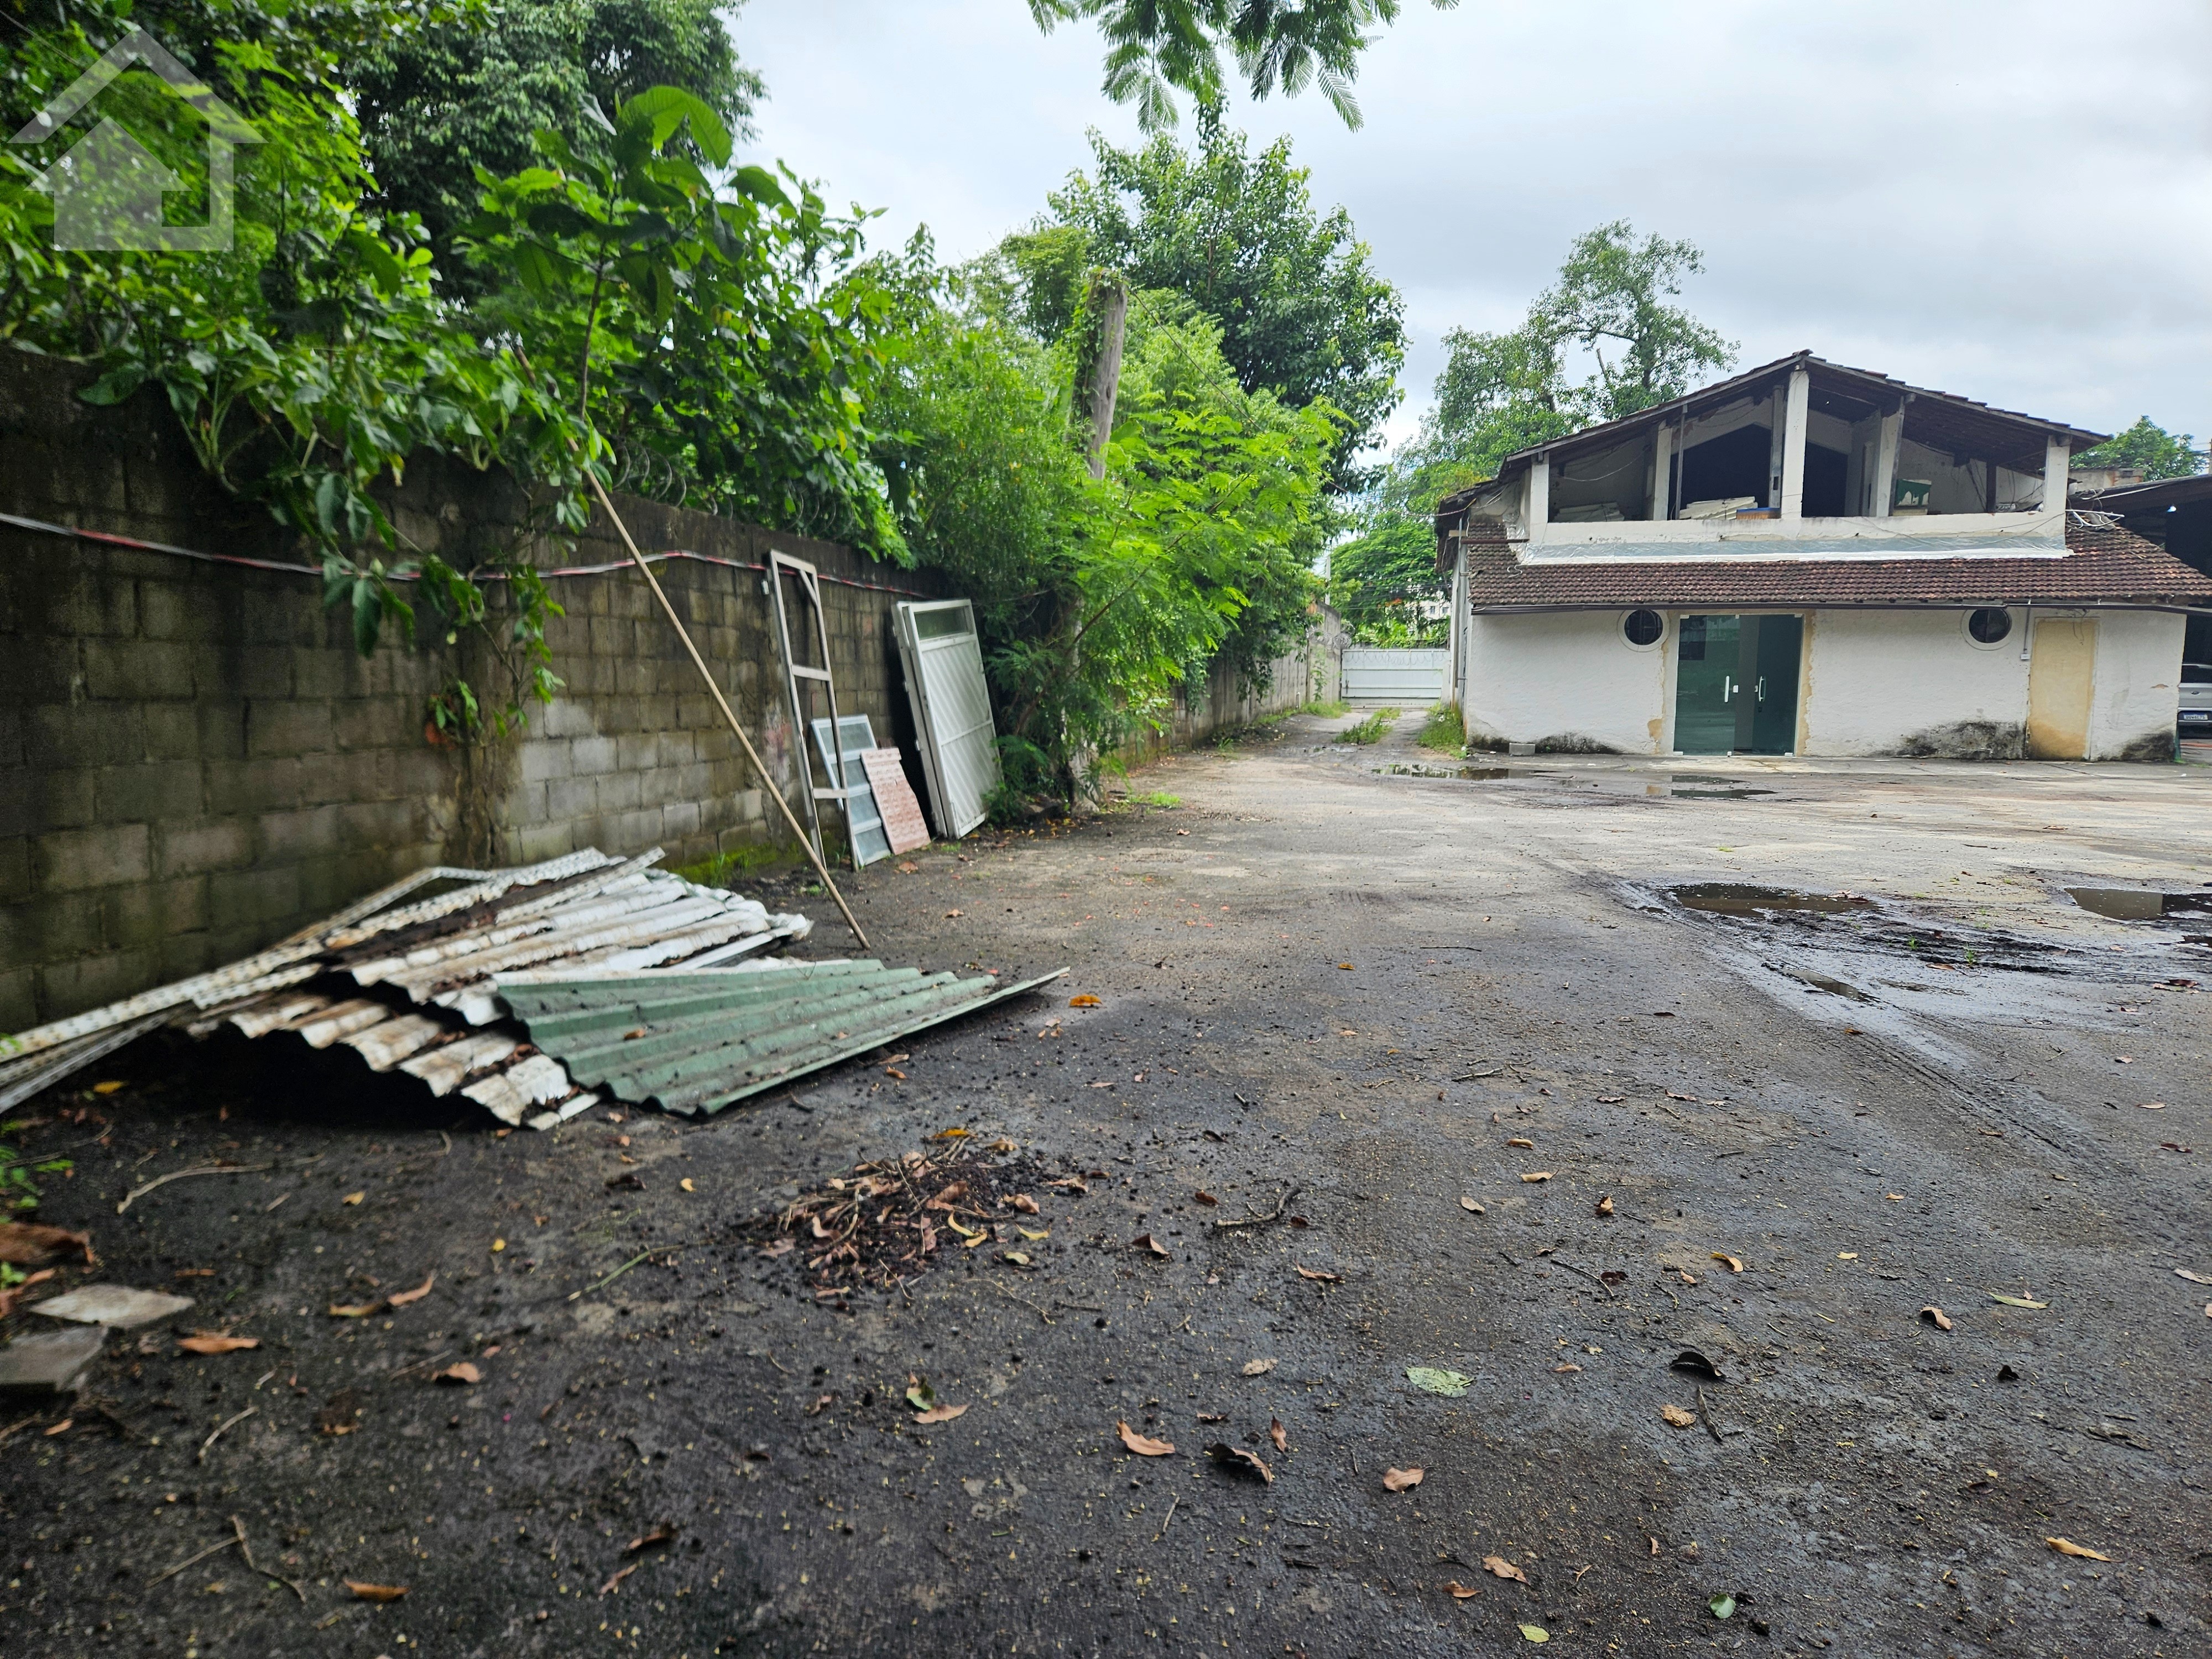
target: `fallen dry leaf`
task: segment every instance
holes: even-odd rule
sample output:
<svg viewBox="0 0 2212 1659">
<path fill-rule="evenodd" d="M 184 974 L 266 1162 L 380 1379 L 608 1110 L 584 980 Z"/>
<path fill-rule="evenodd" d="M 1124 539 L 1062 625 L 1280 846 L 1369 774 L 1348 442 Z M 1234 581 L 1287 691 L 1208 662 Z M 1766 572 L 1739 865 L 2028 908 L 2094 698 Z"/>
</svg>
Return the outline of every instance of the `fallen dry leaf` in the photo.
<svg viewBox="0 0 2212 1659">
<path fill-rule="evenodd" d="M 1497 1577 L 1525 1583 L 1528 1582 L 1522 1570 L 1502 1557 L 1493 1554 L 1485 1558 L 1482 1564 L 1485 1569 Z"/>
<path fill-rule="evenodd" d="M 1336 964 L 1338 969 L 1347 971 L 1353 970 L 1353 963 L 1347 962 L 1343 962 Z"/>
<path fill-rule="evenodd" d="M 1922 1309 L 1918 1316 L 1921 1319 L 1944 1331 L 1948 1331 L 1954 1328 L 1952 1321 L 1940 1307 L 1931 1304 Z"/>
<path fill-rule="evenodd" d="M 1067 1189 L 1076 1193 L 1087 1194 L 1089 1188 L 1084 1181 L 1078 1177 L 1072 1176 L 1050 1180 L 1045 1184 Z"/>
<path fill-rule="evenodd" d="M 1024 1194 L 1016 1194 L 1006 1200 L 1015 1211 L 1031 1215 L 1040 1214 L 1040 1206 L 1033 1198 Z"/>
<path fill-rule="evenodd" d="M 1668 1424 L 1677 1428 L 1686 1428 L 1694 1425 L 1698 1419 L 1695 1413 L 1669 1402 L 1660 1405 L 1660 1414 Z"/>
<path fill-rule="evenodd" d="M 1469 1212 L 1480 1215 L 1486 1212 L 1482 1205 L 1469 1196 L 1462 1195 L 1459 1201 L 1462 1207 Z"/>
<path fill-rule="evenodd" d="M 331 1304 L 328 1310 L 329 1316 L 346 1318 L 368 1318 L 383 1310 L 385 1304 L 381 1299 L 359 1304 Z"/>
<path fill-rule="evenodd" d="M 1686 1271 L 1678 1267 L 1675 1270 L 1681 1283 L 1689 1286 L 1695 1286 L 1700 1282 L 1698 1278 Z"/>
<path fill-rule="evenodd" d="M 963 1127 L 952 1127 L 939 1132 L 933 1138 L 940 1140 L 951 1140 L 969 1138 L 969 1131 Z"/>
<path fill-rule="evenodd" d="M 2061 1554 L 2068 1557 L 2090 1559 L 2100 1562 L 2110 1562 L 2112 1559 L 2108 1555 L 2079 1545 L 2062 1537 L 2050 1536 L 2044 1540 L 2047 1545 Z"/>
<path fill-rule="evenodd" d="M 1040 1230 L 1018 1227 L 1017 1231 L 1023 1238 L 1031 1241 L 1041 1241 L 1048 1239 L 1051 1237 L 1049 1228 Z"/>
<path fill-rule="evenodd" d="M 603 1597 L 616 1591 L 621 1583 L 637 1571 L 641 1563 L 634 1562 L 613 1573 L 599 1588 L 599 1595 Z"/>
<path fill-rule="evenodd" d="M 1101 1006 L 1101 1000 L 1094 994 L 1083 994 L 1070 998 L 1068 1006 L 1072 1007 L 1097 1007 Z"/>
<path fill-rule="evenodd" d="M 1256 1455 L 1224 1442 L 1216 1442 L 1205 1448 L 1209 1455 L 1216 1461 L 1233 1469 L 1258 1474 L 1266 1484 L 1272 1484 L 1273 1475 L 1268 1465 Z"/>
<path fill-rule="evenodd" d="M 108 1080 L 97 1083 L 94 1085 L 94 1091 L 96 1095 L 107 1096 L 118 1091 L 127 1086 L 125 1082 L 119 1080 Z"/>
<path fill-rule="evenodd" d="M 1725 1253 L 1716 1251 L 1711 1253 L 1711 1259 L 1724 1263 L 1732 1273 L 1741 1273 L 1745 1270 L 1741 1260 Z"/>
<path fill-rule="evenodd" d="M 390 1306 L 396 1307 L 408 1305 L 427 1296 L 434 1285 L 435 1274 L 433 1270 L 421 1285 L 411 1291 L 395 1292 L 387 1298 Z"/>
<path fill-rule="evenodd" d="M 1279 1361 L 1272 1358 L 1255 1358 L 1245 1363 L 1242 1368 L 1242 1374 L 1248 1376 L 1262 1375 L 1274 1370 Z"/>
<path fill-rule="evenodd" d="M 692 1178 L 686 1177 L 679 1180 L 679 1188 L 687 1193 L 693 1193 L 696 1190 Z"/>
<path fill-rule="evenodd" d="M 907 1080 L 908 1073 L 896 1066 L 885 1066 L 884 1070 L 885 1074 L 895 1080 L 902 1081 Z"/>
<path fill-rule="evenodd" d="M 1116 1426 L 1121 1439 L 1128 1450 L 1140 1456 L 1155 1457 L 1172 1455 L 1176 1449 L 1171 1442 L 1148 1437 L 1134 1431 L 1124 1421 L 1118 1421 Z"/>
<path fill-rule="evenodd" d="M 1032 1266 L 1031 1258 L 1024 1252 L 1015 1250 L 1000 1253 L 1000 1260 L 1021 1268 L 1029 1268 Z"/>
<path fill-rule="evenodd" d="M 1386 1468 L 1382 1478 L 1386 1489 L 1393 1492 L 1403 1492 L 1420 1484 L 1425 1475 L 1425 1468 L 1417 1466 L 1405 1468 Z"/>
<path fill-rule="evenodd" d="M 987 1150 L 998 1154 L 1010 1154 L 1018 1150 L 1018 1145 L 1010 1139 L 1002 1136 L 990 1144 Z"/>
<path fill-rule="evenodd" d="M 2212 1285 L 2212 1277 L 2200 1274 L 2191 1270 L 2176 1267 L 2173 1271 L 2176 1276 L 2192 1283 L 2206 1285 Z"/>
<path fill-rule="evenodd" d="M 2037 1301 L 2023 1297 L 2015 1297 L 2008 1294 L 1990 1292 L 1991 1299 L 2004 1305 L 2031 1310 L 2046 1310 L 2050 1304 L 2045 1302 Z"/>
<path fill-rule="evenodd" d="M 472 1385 L 481 1382 L 481 1373 L 478 1368 L 471 1362 L 458 1362 L 434 1373 L 432 1381 L 459 1385 Z"/>
<path fill-rule="evenodd" d="M 179 1340 L 179 1346 L 184 1352 L 203 1355 L 212 1355 L 259 1347 L 259 1339 L 209 1333 L 198 1333 Z"/>
<path fill-rule="evenodd" d="M 1455 1580 L 1444 1582 L 1441 1588 L 1455 1598 L 1462 1600 L 1474 1598 L 1484 1594 L 1480 1588 L 1465 1585 Z"/>
<path fill-rule="evenodd" d="M 896 866 L 900 872 L 908 874 L 918 873 L 920 869 L 918 865 L 909 860 L 902 860 Z"/>
<path fill-rule="evenodd" d="M 96 1265 L 88 1233 L 36 1223 L 0 1222 L 0 1261 L 19 1266 L 33 1264 L 69 1250 L 82 1250 L 87 1266 Z"/>
<path fill-rule="evenodd" d="M 357 1206 L 362 1203 L 365 1199 L 365 1190 L 347 1194 L 342 1200 L 342 1204 L 349 1206 Z"/>
<path fill-rule="evenodd" d="M 1201 1189 L 1194 1192 L 1194 1200 L 1207 1206 L 1217 1206 L 1219 1200 L 1211 1194 Z"/>
<path fill-rule="evenodd" d="M 57 1437 L 70 1429 L 74 1424 L 74 1418 L 65 1418 L 42 1431 L 42 1437 Z"/>
<path fill-rule="evenodd" d="M 1539 1171 L 1522 1174 L 1520 1177 L 1522 1182 L 1530 1184 L 1547 1182 L 1553 1179 L 1553 1171 Z"/>
<path fill-rule="evenodd" d="M 969 1407 L 965 1404 L 938 1406 L 918 1413 L 912 1420 L 917 1424 L 927 1425 L 951 1421 L 963 1414 Z"/>
<path fill-rule="evenodd" d="M 1300 1266 L 1295 1267 L 1296 1273 L 1302 1278 L 1320 1282 L 1341 1283 L 1340 1276 L 1328 1272 L 1311 1269 Z"/>
<path fill-rule="evenodd" d="M 342 1581 L 358 1600 L 377 1602 L 387 1602 L 398 1600 L 409 1593 L 407 1587 L 380 1585 L 349 1579 Z"/>
<path fill-rule="evenodd" d="M 1141 1249 L 1159 1258 L 1171 1259 L 1170 1253 L 1148 1232 L 1139 1236 L 1132 1241 L 1132 1248 Z"/>
<path fill-rule="evenodd" d="M 1615 1212 L 1613 1200 L 1609 1194 L 1601 1197 L 1595 1207 L 1595 1215 L 1601 1218 L 1611 1218 Z"/>
<path fill-rule="evenodd" d="M 632 1553 L 652 1546 L 672 1541 L 678 1536 L 680 1528 L 673 1522 L 661 1522 L 643 1534 L 632 1540 L 626 1547 L 625 1553 Z"/>
<path fill-rule="evenodd" d="M 1616 1095 L 1602 1095 L 1595 1097 L 1596 1103 L 1611 1104 L 1624 1103 L 1626 1097 Z"/>
<path fill-rule="evenodd" d="M 1561 1363 L 1553 1368 L 1554 1374 L 1580 1373 L 1583 1368 L 1576 1363 L 1571 1361 Z"/>
<path fill-rule="evenodd" d="M 2165 1109 L 2165 1103 L 2140 1103 L 2140 1109 Z"/>
<path fill-rule="evenodd" d="M 945 913 L 945 919 L 959 919 L 964 915 L 961 909 L 956 908 L 949 910 Z"/>
<path fill-rule="evenodd" d="M 24 1292 L 33 1286 L 55 1279 L 57 1269 L 47 1267 L 25 1276 L 15 1285 L 0 1290 L 0 1319 L 12 1313 L 15 1304 Z"/>
<path fill-rule="evenodd" d="M 1509 1139 L 1506 1144 L 1510 1147 L 1534 1150 L 1534 1141 L 1527 1138 L 1516 1137 Z"/>
<path fill-rule="evenodd" d="M 1287 1449 L 1287 1434 L 1285 1427 L 1279 1419 L 1271 1419 L 1269 1436 L 1272 1443 L 1279 1452 L 1285 1452 Z"/>
</svg>

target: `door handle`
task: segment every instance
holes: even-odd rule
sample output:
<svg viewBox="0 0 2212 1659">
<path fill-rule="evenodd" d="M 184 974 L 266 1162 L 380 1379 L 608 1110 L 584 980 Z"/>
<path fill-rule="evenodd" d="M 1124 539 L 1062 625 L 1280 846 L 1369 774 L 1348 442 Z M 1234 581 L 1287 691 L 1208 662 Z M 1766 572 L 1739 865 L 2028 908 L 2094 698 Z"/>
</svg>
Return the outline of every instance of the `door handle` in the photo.
<svg viewBox="0 0 2212 1659">
<path fill-rule="evenodd" d="M 1766 693 L 1766 678 L 1762 675 L 1758 678 L 1755 689 L 1756 700 L 1762 702 L 1765 700 Z"/>
<path fill-rule="evenodd" d="M 1733 691 L 1740 689 L 1731 678 L 1723 674 L 1723 701 L 1724 704 L 1728 702 Z"/>
</svg>

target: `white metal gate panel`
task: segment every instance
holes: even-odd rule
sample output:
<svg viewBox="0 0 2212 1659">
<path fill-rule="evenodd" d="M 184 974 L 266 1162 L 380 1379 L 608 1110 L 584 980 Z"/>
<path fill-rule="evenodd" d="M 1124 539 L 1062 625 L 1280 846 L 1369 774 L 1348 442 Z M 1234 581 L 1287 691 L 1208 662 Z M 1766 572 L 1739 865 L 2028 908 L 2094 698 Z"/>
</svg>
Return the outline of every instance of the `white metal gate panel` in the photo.
<svg viewBox="0 0 2212 1659">
<path fill-rule="evenodd" d="M 1442 700 L 1449 654 L 1447 649 L 1431 648 L 1347 647 L 1343 653 L 1341 696 L 1348 702 L 1380 702 L 1425 707 Z"/>
<path fill-rule="evenodd" d="M 952 840 L 964 836 L 985 820 L 987 798 L 1000 781 L 995 735 L 971 605 L 965 600 L 898 604 L 897 635 L 933 811 L 941 834 Z"/>
</svg>

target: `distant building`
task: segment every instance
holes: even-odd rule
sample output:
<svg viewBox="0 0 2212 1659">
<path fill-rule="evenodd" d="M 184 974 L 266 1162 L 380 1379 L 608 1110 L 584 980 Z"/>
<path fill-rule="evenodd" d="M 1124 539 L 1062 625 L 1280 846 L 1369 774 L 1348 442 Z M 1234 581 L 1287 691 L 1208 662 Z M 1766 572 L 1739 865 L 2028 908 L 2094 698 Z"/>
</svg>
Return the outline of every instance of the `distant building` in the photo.
<svg viewBox="0 0 2212 1659">
<path fill-rule="evenodd" d="M 2212 604 L 2212 580 L 2106 514 L 2068 509 L 2069 457 L 2103 436 L 1797 354 L 1664 404 L 1505 458 L 1495 479 L 1445 498 L 1436 512 L 1439 568 L 1453 579 L 1449 688 L 1474 742 L 1622 753 L 2166 759 L 2172 750 L 2185 613 Z"/>
</svg>

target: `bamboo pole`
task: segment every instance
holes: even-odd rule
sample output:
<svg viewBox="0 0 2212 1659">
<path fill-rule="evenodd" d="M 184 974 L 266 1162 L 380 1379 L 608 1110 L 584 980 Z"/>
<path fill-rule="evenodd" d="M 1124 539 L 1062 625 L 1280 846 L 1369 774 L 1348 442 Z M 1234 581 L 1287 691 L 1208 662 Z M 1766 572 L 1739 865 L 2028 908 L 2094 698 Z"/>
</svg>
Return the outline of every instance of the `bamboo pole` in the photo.
<svg viewBox="0 0 2212 1659">
<path fill-rule="evenodd" d="M 833 897 L 855 939 L 865 951 L 872 948 L 822 859 L 799 823 L 724 696 L 594 470 L 585 467 L 599 504 L 613 523 L 637 568 L 641 571 L 738 742 L 805 851 L 828 892 Z"/>
</svg>

